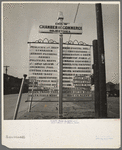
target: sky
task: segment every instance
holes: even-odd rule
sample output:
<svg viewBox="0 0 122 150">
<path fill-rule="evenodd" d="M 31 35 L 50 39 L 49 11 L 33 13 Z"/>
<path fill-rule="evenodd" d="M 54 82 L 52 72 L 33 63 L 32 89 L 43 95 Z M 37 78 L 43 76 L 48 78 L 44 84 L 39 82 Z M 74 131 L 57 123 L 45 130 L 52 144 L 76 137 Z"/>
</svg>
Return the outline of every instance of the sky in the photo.
<svg viewBox="0 0 122 150">
<path fill-rule="evenodd" d="M 24 73 L 28 75 L 29 69 L 29 46 L 26 42 L 33 42 L 37 40 L 46 38 L 54 40 L 58 42 L 60 37 L 56 34 L 49 34 L 51 35 L 46 34 L 38 33 L 39 25 L 44 24 L 54 25 L 56 21 L 57 23 L 58 12 L 62 10 L 64 17 L 64 22 L 73 23 L 76 13 L 77 7 L 79 2 L 71 3 L 50 3 L 52 2 L 46 3 L 47 2 L 41 3 L 10 3 L 6 2 L 8 3 L 3 3 L 3 33 L 3 66 L 11 66 L 8 69 L 8 74 L 17 77 L 22 78 Z M 106 69 L 106 81 L 108 82 L 119 83 L 119 6 L 117 2 L 116 4 L 110 3 L 106 3 L 102 5 L 103 27 L 104 33 L 104 42 Z M 96 16 L 95 4 L 84 3 L 80 3 L 78 11 L 75 22 L 77 24 L 82 25 L 83 29 L 82 35 L 71 35 L 70 40 L 75 40 L 82 41 L 88 44 L 92 45 L 93 40 L 97 39 Z M 69 35 L 63 35 L 63 42 L 69 41 Z M 3 67 L 3 73 L 5 73 L 5 68 Z"/>
</svg>

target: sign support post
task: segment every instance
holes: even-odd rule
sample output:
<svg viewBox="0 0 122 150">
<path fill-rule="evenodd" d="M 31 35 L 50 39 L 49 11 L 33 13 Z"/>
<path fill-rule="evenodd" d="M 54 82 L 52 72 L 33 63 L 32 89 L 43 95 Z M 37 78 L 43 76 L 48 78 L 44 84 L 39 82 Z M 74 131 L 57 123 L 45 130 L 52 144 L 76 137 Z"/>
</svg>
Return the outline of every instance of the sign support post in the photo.
<svg viewBox="0 0 122 150">
<path fill-rule="evenodd" d="M 62 94 L 63 94 L 62 91 L 62 86 L 63 80 L 62 82 L 63 72 L 63 29 L 62 29 L 59 34 L 59 115 L 58 113 L 60 120 L 63 116 L 62 117 L 63 111 L 63 107 Z M 63 24 L 63 20 L 64 18 L 62 13 L 60 12 L 58 13 L 60 13 L 58 18 L 59 22 L 59 23 Z"/>
<path fill-rule="evenodd" d="M 63 91 L 62 93 L 63 85 L 63 79 L 62 81 L 63 75 L 63 34 L 74 34 L 81 35 L 82 33 L 82 27 L 83 26 L 74 24 L 72 25 L 68 25 L 68 26 L 66 25 L 70 23 L 64 23 L 63 20 L 64 19 L 63 14 L 62 12 L 59 12 L 58 20 L 59 21 L 54 24 L 56 25 L 40 25 L 39 28 L 39 33 L 55 34 L 59 34 L 59 118 L 62 118 L 63 116 Z"/>
<path fill-rule="evenodd" d="M 63 71 L 63 61 L 62 63 L 63 59 L 62 57 L 63 55 L 63 35 L 61 32 L 59 35 L 59 118 L 62 118 L 63 110 L 62 95 L 62 83 L 63 83 L 62 79 L 63 73 L 62 75 Z"/>
</svg>

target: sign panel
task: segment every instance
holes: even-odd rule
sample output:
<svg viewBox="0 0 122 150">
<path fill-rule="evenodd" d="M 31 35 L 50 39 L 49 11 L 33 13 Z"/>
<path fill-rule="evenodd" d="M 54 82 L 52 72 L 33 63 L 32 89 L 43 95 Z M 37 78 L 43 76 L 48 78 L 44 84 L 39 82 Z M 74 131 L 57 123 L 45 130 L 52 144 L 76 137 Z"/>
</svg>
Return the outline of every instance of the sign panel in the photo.
<svg viewBox="0 0 122 150">
<path fill-rule="evenodd" d="M 33 95 L 33 99 L 41 99 L 41 97 L 48 97 L 48 101 L 50 97 L 55 97 L 55 98 L 59 96 L 59 66 L 59 45 L 49 44 L 48 45 L 42 44 L 31 44 L 29 54 L 29 95 L 27 96 L 31 97 Z M 91 64 L 91 50 L 89 46 L 81 46 L 72 45 L 68 46 L 63 46 L 63 97 L 64 101 L 68 99 L 69 100 L 81 100 L 84 98 L 91 99 L 92 94 L 91 87 L 91 79 L 90 79 L 92 67 Z M 32 93 L 33 90 L 33 94 Z"/>
<path fill-rule="evenodd" d="M 55 23 L 55 25 L 40 25 L 39 28 L 39 33 L 52 33 L 53 34 L 62 32 L 64 34 L 82 34 L 82 26 L 80 25 L 72 24 L 68 25 L 65 23 L 61 24 L 63 23 Z"/>
<path fill-rule="evenodd" d="M 58 75 L 59 77 L 58 66 L 58 46 L 53 44 L 48 45 L 36 44 L 31 44 L 29 52 L 29 95 L 28 99 L 30 99 L 33 91 L 33 100 L 38 99 L 38 100 L 42 98 L 43 97 L 58 97 Z"/>
<path fill-rule="evenodd" d="M 91 86 L 91 77 L 90 79 L 92 67 L 91 64 L 91 50 L 89 46 L 76 46 L 71 45 L 73 46 L 63 47 L 63 96 L 64 100 L 83 100 L 84 98 L 90 100 L 91 100 L 92 95 Z"/>
</svg>

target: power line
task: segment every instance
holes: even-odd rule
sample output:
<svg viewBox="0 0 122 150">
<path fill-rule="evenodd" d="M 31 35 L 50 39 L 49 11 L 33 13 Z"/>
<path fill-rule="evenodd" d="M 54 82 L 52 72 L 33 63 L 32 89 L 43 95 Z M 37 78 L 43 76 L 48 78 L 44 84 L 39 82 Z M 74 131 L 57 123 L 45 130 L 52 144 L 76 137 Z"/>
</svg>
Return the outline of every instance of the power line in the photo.
<svg viewBox="0 0 122 150">
<path fill-rule="evenodd" d="M 77 7 L 76 14 L 74 19 L 74 23 L 75 23 L 78 11 L 80 3 L 79 3 Z"/>
<path fill-rule="evenodd" d="M 73 24 L 74 23 L 75 23 L 78 12 L 79 7 L 80 3 L 78 3 L 78 4 L 75 16 Z M 69 40 L 70 42 L 71 35 L 70 33 Z"/>
</svg>

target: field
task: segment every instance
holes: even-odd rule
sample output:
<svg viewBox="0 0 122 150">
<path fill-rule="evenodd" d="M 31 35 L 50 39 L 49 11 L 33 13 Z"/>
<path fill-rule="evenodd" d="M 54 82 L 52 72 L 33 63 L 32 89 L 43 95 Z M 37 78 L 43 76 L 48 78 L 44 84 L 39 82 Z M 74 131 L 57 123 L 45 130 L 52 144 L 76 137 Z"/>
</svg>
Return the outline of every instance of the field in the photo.
<svg viewBox="0 0 122 150">
<path fill-rule="evenodd" d="M 22 95 L 22 97 L 18 114 L 17 119 L 58 119 L 58 102 L 45 102 L 48 101 L 58 101 L 58 99 L 56 98 L 48 98 L 44 99 L 41 96 L 40 100 L 43 99 L 43 101 L 44 102 L 33 102 L 31 112 L 28 112 L 29 106 L 29 102 L 25 102 L 27 99 L 27 93 L 26 93 Z M 64 102 L 63 105 L 63 118 L 66 119 L 74 119 L 95 118 L 95 114 L 94 101 L 92 100 L 88 101 L 78 102 Z M 16 105 L 18 94 L 12 94 L 8 95 L 5 95 L 4 98 L 3 102 L 4 106 L 3 115 L 5 120 L 12 120 L 13 118 L 14 113 Z M 120 117 L 119 108 L 119 98 L 117 97 L 108 97 L 107 100 L 107 117 L 110 118 L 118 118 Z"/>
</svg>

